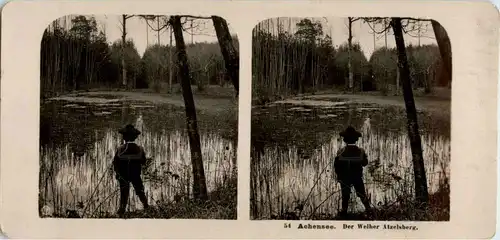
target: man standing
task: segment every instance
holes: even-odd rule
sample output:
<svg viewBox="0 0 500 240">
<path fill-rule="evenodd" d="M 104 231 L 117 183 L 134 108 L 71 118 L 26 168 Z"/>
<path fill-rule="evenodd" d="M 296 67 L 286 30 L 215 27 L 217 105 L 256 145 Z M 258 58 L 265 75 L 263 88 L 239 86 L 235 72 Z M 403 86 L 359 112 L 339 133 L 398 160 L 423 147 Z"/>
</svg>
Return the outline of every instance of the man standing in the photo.
<svg viewBox="0 0 500 240">
<path fill-rule="evenodd" d="M 141 133 L 134 126 L 129 124 L 124 128 L 119 131 L 125 143 L 118 148 L 113 160 L 113 165 L 117 180 L 118 180 L 120 189 L 120 204 L 118 212 L 119 217 L 123 217 L 128 202 L 130 183 L 134 186 L 134 190 L 142 203 L 145 210 L 149 207 L 146 195 L 145 196 L 144 186 L 141 177 L 141 168 L 146 162 L 146 156 L 143 148 L 134 142 Z"/>
<path fill-rule="evenodd" d="M 357 195 L 361 200 L 367 212 L 371 211 L 370 203 L 368 197 L 367 197 L 363 180 L 363 169 L 368 163 L 367 155 L 363 149 L 355 145 L 360 136 L 362 135 L 352 127 L 350 126 L 340 134 L 346 144 L 347 145 L 338 151 L 336 158 L 335 156 L 334 166 L 337 179 L 341 186 L 342 200 L 342 208 L 340 214 L 341 217 L 346 217 L 352 185 L 355 188 Z"/>
</svg>

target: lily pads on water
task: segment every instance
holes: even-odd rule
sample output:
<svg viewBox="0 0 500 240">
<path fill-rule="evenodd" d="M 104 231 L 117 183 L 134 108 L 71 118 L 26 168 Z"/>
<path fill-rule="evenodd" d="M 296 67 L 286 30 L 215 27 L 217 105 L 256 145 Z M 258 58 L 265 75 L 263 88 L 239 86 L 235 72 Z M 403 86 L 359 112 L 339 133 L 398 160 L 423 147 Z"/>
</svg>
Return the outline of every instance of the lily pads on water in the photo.
<svg viewBox="0 0 500 240">
<path fill-rule="evenodd" d="M 67 108 L 78 108 L 83 109 L 88 107 L 82 105 L 76 104 L 67 104 L 62 107 Z"/>
<path fill-rule="evenodd" d="M 131 105 L 131 108 L 153 108 L 156 106 L 152 105 Z"/>
<path fill-rule="evenodd" d="M 110 115 L 113 113 L 108 111 L 103 111 L 101 112 L 93 112 L 93 115 L 97 116 L 101 116 Z"/>
<path fill-rule="evenodd" d="M 345 105 L 349 102 L 344 101 L 340 102 L 327 101 L 321 100 L 300 100 L 290 99 L 288 100 L 276 101 L 275 104 L 291 104 L 304 106 L 319 107 L 329 107 L 343 105 Z"/>
<path fill-rule="evenodd" d="M 317 116 L 321 119 L 328 118 L 334 118 L 338 116 L 339 115 L 333 114 L 327 114 L 325 115 L 321 115 Z"/>
</svg>

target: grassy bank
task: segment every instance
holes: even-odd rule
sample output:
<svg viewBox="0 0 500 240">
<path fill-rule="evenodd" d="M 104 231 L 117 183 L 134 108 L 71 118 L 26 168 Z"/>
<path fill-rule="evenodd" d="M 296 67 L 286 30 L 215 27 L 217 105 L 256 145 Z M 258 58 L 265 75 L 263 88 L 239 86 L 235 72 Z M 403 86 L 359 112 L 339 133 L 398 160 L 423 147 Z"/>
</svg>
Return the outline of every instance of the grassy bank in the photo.
<svg viewBox="0 0 500 240">
<path fill-rule="evenodd" d="M 222 185 L 216 186 L 215 190 L 209 193 L 209 199 L 206 201 L 199 201 L 187 198 L 178 197 L 178 199 L 172 201 L 158 200 L 155 205 L 146 210 L 136 210 L 125 213 L 124 218 L 146 218 L 169 219 L 237 219 L 237 178 L 233 176 L 226 184 Z M 56 214 L 52 217 L 69 218 L 79 218 L 82 216 L 78 216 L 78 209 Z M 102 211 L 93 216 L 96 218 L 116 218 L 118 217 L 115 212 L 106 211 Z"/>
</svg>

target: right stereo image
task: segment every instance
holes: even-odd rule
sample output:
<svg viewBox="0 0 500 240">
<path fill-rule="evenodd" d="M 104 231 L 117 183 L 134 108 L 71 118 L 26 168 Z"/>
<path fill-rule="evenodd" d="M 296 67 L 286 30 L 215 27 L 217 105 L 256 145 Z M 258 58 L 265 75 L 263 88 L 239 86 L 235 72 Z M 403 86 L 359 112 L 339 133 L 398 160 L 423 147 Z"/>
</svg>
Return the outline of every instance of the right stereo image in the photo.
<svg viewBox="0 0 500 240">
<path fill-rule="evenodd" d="M 251 175 L 250 214 L 252 220 L 321 220 L 450 221 L 450 144 L 452 57 L 450 40 L 446 31 L 440 23 L 431 19 L 396 17 L 325 17 L 318 18 L 278 17 L 261 21 L 253 30 L 252 59 Z"/>
</svg>

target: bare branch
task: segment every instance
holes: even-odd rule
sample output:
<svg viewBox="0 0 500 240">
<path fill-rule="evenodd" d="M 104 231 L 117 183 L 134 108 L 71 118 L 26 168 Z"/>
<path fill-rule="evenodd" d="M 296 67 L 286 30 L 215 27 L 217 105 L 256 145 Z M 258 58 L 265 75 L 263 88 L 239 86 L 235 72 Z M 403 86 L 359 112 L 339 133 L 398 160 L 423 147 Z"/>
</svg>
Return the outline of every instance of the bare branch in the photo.
<svg viewBox="0 0 500 240">
<path fill-rule="evenodd" d="M 137 15 L 129 15 L 123 14 L 125 15 L 125 19 L 128 19 L 135 16 Z"/>
<path fill-rule="evenodd" d="M 384 28 L 382 30 L 378 31 L 374 28 L 375 27 L 369 24 L 368 25 L 372 31 L 376 34 L 383 34 L 385 32 L 390 30 L 391 26 L 390 24 L 387 24 L 387 26 L 384 26 Z M 370 22 L 371 21 L 365 21 L 368 23 L 370 23 Z M 371 23 L 375 23 L 377 22 L 373 21 Z"/>
<path fill-rule="evenodd" d="M 417 21 L 422 21 L 420 22 L 425 21 L 431 22 L 432 21 L 431 19 L 421 18 L 416 18 L 406 17 L 404 18 L 400 18 L 403 19 Z"/>
<path fill-rule="evenodd" d="M 435 39 L 435 37 L 423 35 L 417 36 L 419 35 L 413 35 L 409 32 L 406 34 L 411 37 L 418 38 L 418 37 L 423 38 L 431 39 Z"/>
<path fill-rule="evenodd" d="M 193 21 L 193 19 L 212 19 L 209 17 L 198 16 L 188 15 L 174 15 L 184 19 L 181 23 L 181 29 L 185 32 L 191 35 L 205 35 L 203 34 L 195 34 L 192 30 L 197 28 L 201 26 L 197 23 L 198 24 L 193 24 L 193 26 L 185 27 L 186 25 L 189 21 Z M 147 15 L 140 15 L 138 16 L 144 19 L 145 19 L 147 24 L 149 28 L 156 32 L 158 32 L 162 31 L 171 27 L 171 21 L 173 16 L 171 16 L 163 21 L 161 27 L 153 27 L 149 21 L 163 16 Z M 191 32 L 187 31 L 191 30 Z M 206 36 L 210 36 L 212 35 L 208 35 Z M 192 19 L 187 19 L 190 18 Z"/>
<path fill-rule="evenodd" d="M 203 36 L 216 37 L 216 35 L 207 34 L 201 33 L 194 33 L 191 31 L 192 32 L 186 31 L 187 34 L 195 36 Z"/>
<path fill-rule="evenodd" d="M 384 20 L 386 20 L 390 18 L 380 17 L 365 17 L 363 18 L 362 18 L 364 22 L 376 23 L 380 23 Z"/>
<path fill-rule="evenodd" d="M 404 18 L 400 18 L 401 20 L 402 30 L 404 34 L 408 34 L 411 32 L 417 31 L 421 30 L 422 26 L 421 28 L 420 22 L 427 22 L 432 20 L 430 19 L 406 17 Z M 390 19 L 391 18 L 375 17 L 370 17 L 366 18 L 362 18 L 365 23 L 380 23 L 384 20 Z M 377 34 L 382 34 L 388 31 L 392 28 L 392 25 L 390 21 L 390 23 L 387 27 L 386 25 L 382 30 L 378 31 L 372 26 L 368 24 L 372 31 L 376 33 Z"/>
<path fill-rule="evenodd" d="M 193 25 L 195 26 L 190 27 L 192 26 L 188 27 L 186 27 L 182 26 L 182 30 L 185 31 L 192 29 L 198 28 L 200 25 Z"/>
<path fill-rule="evenodd" d="M 363 18 L 360 17 L 349 17 L 349 19 L 352 23 L 353 22 L 357 21 Z"/>
<path fill-rule="evenodd" d="M 148 23 L 149 28 L 156 32 L 159 32 L 169 27 L 171 25 L 167 23 L 163 25 L 159 28 L 156 28 L 151 25 L 149 21 L 146 21 L 147 25 Z"/>
<path fill-rule="evenodd" d="M 152 15 L 139 15 L 137 16 L 147 21 L 152 20 L 153 20 L 158 16 Z"/>
<path fill-rule="evenodd" d="M 178 15 L 181 17 L 191 18 L 198 19 L 205 19 L 209 20 L 212 18 L 210 17 L 199 16 L 187 15 Z"/>
</svg>

